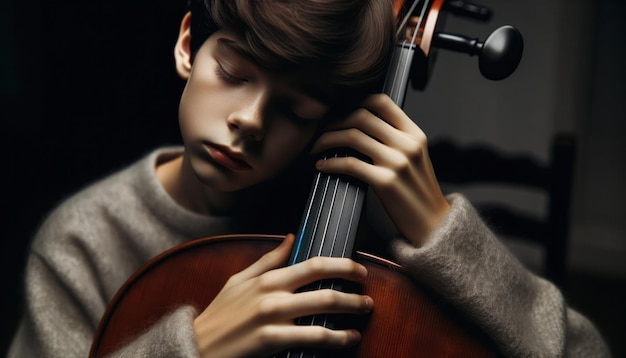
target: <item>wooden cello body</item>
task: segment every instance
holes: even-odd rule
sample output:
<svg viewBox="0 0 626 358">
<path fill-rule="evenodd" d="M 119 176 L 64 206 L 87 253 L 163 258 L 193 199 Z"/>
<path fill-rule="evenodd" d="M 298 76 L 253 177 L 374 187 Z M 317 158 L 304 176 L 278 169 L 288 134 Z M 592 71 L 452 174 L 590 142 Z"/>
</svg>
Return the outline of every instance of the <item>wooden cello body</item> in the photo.
<svg viewBox="0 0 626 358">
<path fill-rule="evenodd" d="M 111 302 L 100 324 L 91 352 L 91 357 L 104 357 L 135 338 L 144 330 L 177 307 L 189 304 L 201 311 L 214 299 L 230 276 L 246 268 L 266 252 L 276 247 L 283 237 L 275 236 L 222 236 L 193 241 L 165 252 L 152 260 L 128 280 Z M 391 262 L 359 252 L 354 258 L 368 268 L 368 280 L 358 290 L 372 297 L 376 303 L 374 311 L 368 316 L 345 317 L 348 325 L 361 329 L 363 339 L 359 345 L 351 349 L 318 352 L 319 357 L 462 357 L 495 357 L 485 337 L 442 299 L 417 284 L 402 272 L 399 266 Z"/>
<path fill-rule="evenodd" d="M 310 351 L 298 350 L 290 351 L 290 357 L 485 357 L 497 356 L 497 351 L 481 331 L 437 295 L 405 274 L 400 266 L 389 261 L 364 253 L 352 254 L 365 190 L 362 184 L 353 182 L 348 178 L 332 177 L 318 172 L 309 199 L 289 264 L 294 264 L 315 256 L 351 257 L 368 268 L 368 279 L 356 288 L 345 282 L 325 283 L 326 287 L 357 291 L 372 297 L 375 303 L 375 309 L 367 316 L 333 315 L 323 319 L 324 326 L 328 320 L 333 327 L 349 326 L 362 331 L 361 344 L 348 350 Z M 145 330 L 178 307 L 193 306 L 201 311 L 208 306 L 231 276 L 243 270 L 278 245 L 282 237 L 265 235 L 247 236 L 232 235 L 195 240 L 168 250 L 147 263 L 122 286 L 110 303 L 99 325 L 90 353 L 90 357 L 104 357 L 133 340 Z M 415 73 L 420 81 L 427 76 L 431 47 L 437 41 L 446 46 L 459 39 L 447 40 L 445 36 L 433 37 L 437 27 L 437 18 L 446 0 L 414 0 L 410 1 L 396 1 L 395 13 L 398 20 L 398 41 L 383 90 L 400 106 L 403 102 L 410 72 Z M 297 324 L 319 324 L 315 316 L 297 322 Z M 411 30 L 408 36 L 404 31 L 408 26 Z M 475 46 L 477 41 L 470 41 L 471 46 Z"/>
</svg>

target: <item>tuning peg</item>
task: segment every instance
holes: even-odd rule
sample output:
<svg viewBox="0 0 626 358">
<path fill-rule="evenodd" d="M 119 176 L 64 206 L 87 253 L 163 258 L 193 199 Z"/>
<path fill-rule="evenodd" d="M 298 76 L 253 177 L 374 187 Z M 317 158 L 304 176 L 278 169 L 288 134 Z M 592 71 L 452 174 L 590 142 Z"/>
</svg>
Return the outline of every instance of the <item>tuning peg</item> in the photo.
<svg viewBox="0 0 626 358">
<path fill-rule="evenodd" d="M 441 48 L 463 53 L 467 53 L 471 56 L 478 55 L 479 59 L 479 68 L 482 75 L 486 78 L 492 80 L 501 80 L 512 74 L 516 69 L 521 59 L 523 51 L 523 39 L 519 31 L 512 26 L 507 25 L 497 29 L 488 36 L 486 40 L 482 42 L 478 39 L 455 34 L 441 33 L 435 33 L 432 44 L 433 47 Z"/>
<path fill-rule="evenodd" d="M 492 15 L 492 11 L 488 8 L 483 6 L 471 3 L 466 1 L 456 0 L 449 0 L 444 2 L 443 6 L 444 10 L 452 14 L 477 20 L 482 22 L 486 22 L 490 20 Z"/>
</svg>

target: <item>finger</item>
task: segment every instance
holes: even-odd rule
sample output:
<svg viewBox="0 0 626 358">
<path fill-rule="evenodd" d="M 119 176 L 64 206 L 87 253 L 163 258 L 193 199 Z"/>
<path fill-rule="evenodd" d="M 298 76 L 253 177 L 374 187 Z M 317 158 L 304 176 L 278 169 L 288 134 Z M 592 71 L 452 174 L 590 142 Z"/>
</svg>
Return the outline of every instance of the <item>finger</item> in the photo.
<svg viewBox="0 0 626 358">
<path fill-rule="evenodd" d="M 332 289 L 321 289 L 319 290 L 305 291 L 294 294 L 284 295 L 274 295 L 263 300 L 258 304 L 259 316 L 264 318 L 269 322 L 279 320 L 283 321 L 290 320 L 300 317 L 322 314 L 349 313 L 350 314 L 364 314 L 369 313 L 373 309 L 374 303 L 370 296 L 342 292 Z"/>
<path fill-rule="evenodd" d="M 282 325 L 265 326 L 261 335 L 261 340 L 268 343 L 271 347 L 267 347 L 270 349 L 278 349 L 298 347 L 335 348 L 345 348 L 357 344 L 361 339 L 361 333 L 354 329 L 340 330 L 332 330 L 318 325 L 304 326 Z"/>
<path fill-rule="evenodd" d="M 299 263 L 295 265 L 268 272 L 264 275 L 261 284 L 265 285 L 265 289 L 275 289 L 280 288 L 292 292 L 299 288 L 316 281 L 327 279 L 344 279 L 352 281 L 362 281 L 367 275 L 367 270 L 364 266 L 346 258 L 315 257 Z"/>
<path fill-rule="evenodd" d="M 316 161 L 316 168 L 320 171 L 326 173 L 342 174 L 356 178 L 370 185 L 375 189 L 381 187 L 397 184 L 398 173 L 409 169 L 407 165 L 404 169 L 400 169 L 402 166 L 402 159 L 400 156 L 397 164 L 392 168 L 368 163 L 355 157 L 347 156 L 349 157 L 336 157 Z"/>
<path fill-rule="evenodd" d="M 353 112 L 350 116 L 343 120 L 333 122 L 324 128 L 325 133 L 350 128 L 358 128 L 367 133 L 371 136 L 382 142 L 385 142 L 391 139 L 386 137 L 389 132 L 397 131 L 398 130 L 370 111 L 364 108 L 359 108 Z"/>
<path fill-rule="evenodd" d="M 331 148 L 335 145 L 350 146 L 351 138 L 351 132 L 342 132 L 345 130 L 357 129 L 378 141 L 390 147 L 395 148 L 404 153 L 412 153 L 419 149 L 420 146 L 425 143 L 426 137 L 422 130 L 416 125 L 406 115 L 403 111 L 388 111 L 382 119 L 365 108 L 361 108 L 352 113 L 352 115 L 345 120 L 337 122 L 327 128 L 325 133 L 317 140 L 312 149 L 313 153 L 318 153 Z M 400 116 L 405 117 L 405 121 L 410 123 L 406 126 L 399 126 L 407 131 L 394 127 L 391 123 L 397 123 L 399 120 L 393 120 L 392 116 Z M 329 143 L 326 137 L 333 133 L 341 133 L 340 135 L 345 140 L 340 143 Z"/>
<path fill-rule="evenodd" d="M 398 162 L 403 160 L 403 153 L 382 143 L 373 138 L 359 129 L 354 128 L 344 130 L 331 132 L 327 132 L 318 139 L 315 144 L 314 149 L 320 152 L 333 148 L 343 148 L 341 147 L 351 148 L 371 159 L 376 164 L 383 164 L 394 167 L 397 166 Z M 401 146 L 408 147 L 410 143 L 405 143 Z M 400 140 L 395 141 L 400 143 Z"/>
<path fill-rule="evenodd" d="M 288 259 L 295 237 L 293 234 L 288 234 L 279 246 L 262 256 L 262 257 L 247 268 L 240 272 L 232 276 L 230 282 L 235 283 L 242 282 L 261 275 L 266 272 L 277 268 L 285 264 Z"/>
<path fill-rule="evenodd" d="M 391 125 L 401 131 L 408 133 L 417 133 L 422 132 L 413 120 L 396 104 L 393 101 L 390 97 L 384 94 L 376 94 L 368 97 L 363 103 L 363 107 L 374 113 L 378 114 L 378 116 Z"/>
</svg>

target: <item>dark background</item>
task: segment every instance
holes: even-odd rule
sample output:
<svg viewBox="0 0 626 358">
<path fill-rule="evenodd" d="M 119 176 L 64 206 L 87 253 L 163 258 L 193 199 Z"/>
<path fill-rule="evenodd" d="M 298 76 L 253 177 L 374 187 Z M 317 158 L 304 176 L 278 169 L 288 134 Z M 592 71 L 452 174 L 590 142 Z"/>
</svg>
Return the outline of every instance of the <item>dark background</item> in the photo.
<svg viewBox="0 0 626 358">
<path fill-rule="evenodd" d="M 0 133 L 2 137 L 2 192 L 0 200 L 4 207 L 0 229 L 0 265 L 4 284 L 0 309 L 0 356 L 10 340 L 19 316 L 21 279 L 27 246 L 44 216 L 64 198 L 93 181 L 133 162 L 157 146 L 180 143 L 177 121 L 178 100 L 183 84 L 174 71 L 173 48 L 185 6 L 185 0 L 161 0 L 82 2 L 71 0 L 51 2 L 11 0 L 0 4 Z M 575 271 L 565 294 L 571 304 L 592 319 L 607 338 L 616 356 L 626 356 L 622 335 L 626 331 L 623 287 L 624 277 Z M 590 83 L 606 89 L 602 81 L 614 80 L 613 71 L 623 78 L 624 70 L 607 68 L 593 58 L 623 57 L 625 28 L 621 24 L 624 6 L 621 0 L 596 1 L 598 11 L 584 19 L 593 39 L 589 53 L 591 65 L 602 68 L 603 77 L 593 77 Z M 602 160 L 604 172 L 623 176 L 626 164 Z M 497 12 L 499 6 L 513 8 L 525 2 L 511 0 L 492 5 Z M 626 96 L 622 86 L 611 94 L 622 103 Z M 444 84 L 434 76 L 431 91 Z M 534 69 L 526 67 L 519 73 L 532 75 Z M 601 135 L 615 139 L 615 132 Z M 575 38 L 564 36 L 565 41 L 579 41 Z M 542 41 L 537 36 L 526 41 Z M 578 0 L 562 3 L 567 6 Z"/>
<path fill-rule="evenodd" d="M 180 21 L 185 10 L 185 1 L 160 0 L 87 2 L 70 0 L 46 2 L 19 1 L 2 2 L 0 13 L 2 25 L 0 55 L 1 61 L 0 134 L 2 138 L 2 214 L 0 263 L 4 284 L 0 309 L 0 357 L 12 335 L 18 314 L 20 288 L 27 245 L 45 215 L 65 197 L 91 182 L 135 160 L 157 146 L 180 143 L 177 119 L 178 98 L 184 84 L 177 76 L 174 68 L 173 51 Z"/>
</svg>

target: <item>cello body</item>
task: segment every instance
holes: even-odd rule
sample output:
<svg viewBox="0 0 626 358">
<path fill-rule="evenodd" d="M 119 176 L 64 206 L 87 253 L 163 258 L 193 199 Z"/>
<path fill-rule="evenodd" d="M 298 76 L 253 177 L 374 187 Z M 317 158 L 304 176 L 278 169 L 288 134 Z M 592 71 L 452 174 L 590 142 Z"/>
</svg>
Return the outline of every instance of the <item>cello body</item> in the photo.
<svg viewBox="0 0 626 358">
<path fill-rule="evenodd" d="M 90 357 L 104 357 L 131 341 L 164 316 L 181 306 L 193 306 L 201 312 L 220 291 L 230 276 L 244 269 L 280 243 L 282 237 L 269 235 L 249 236 L 232 235 L 201 239 L 180 245 L 161 254 L 147 263 L 130 278 L 114 297 L 100 323 L 92 347 Z M 376 303 L 371 315 L 339 317 L 338 322 L 360 330 L 363 338 L 360 344 L 350 349 L 319 352 L 318 357 L 496 357 L 491 345 L 478 329 L 466 320 L 442 299 L 404 274 L 401 267 L 389 261 L 363 253 L 356 253 L 355 260 L 366 266 L 369 274 L 367 280 L 355 289 L 372 297 Z"/>
</svg>

